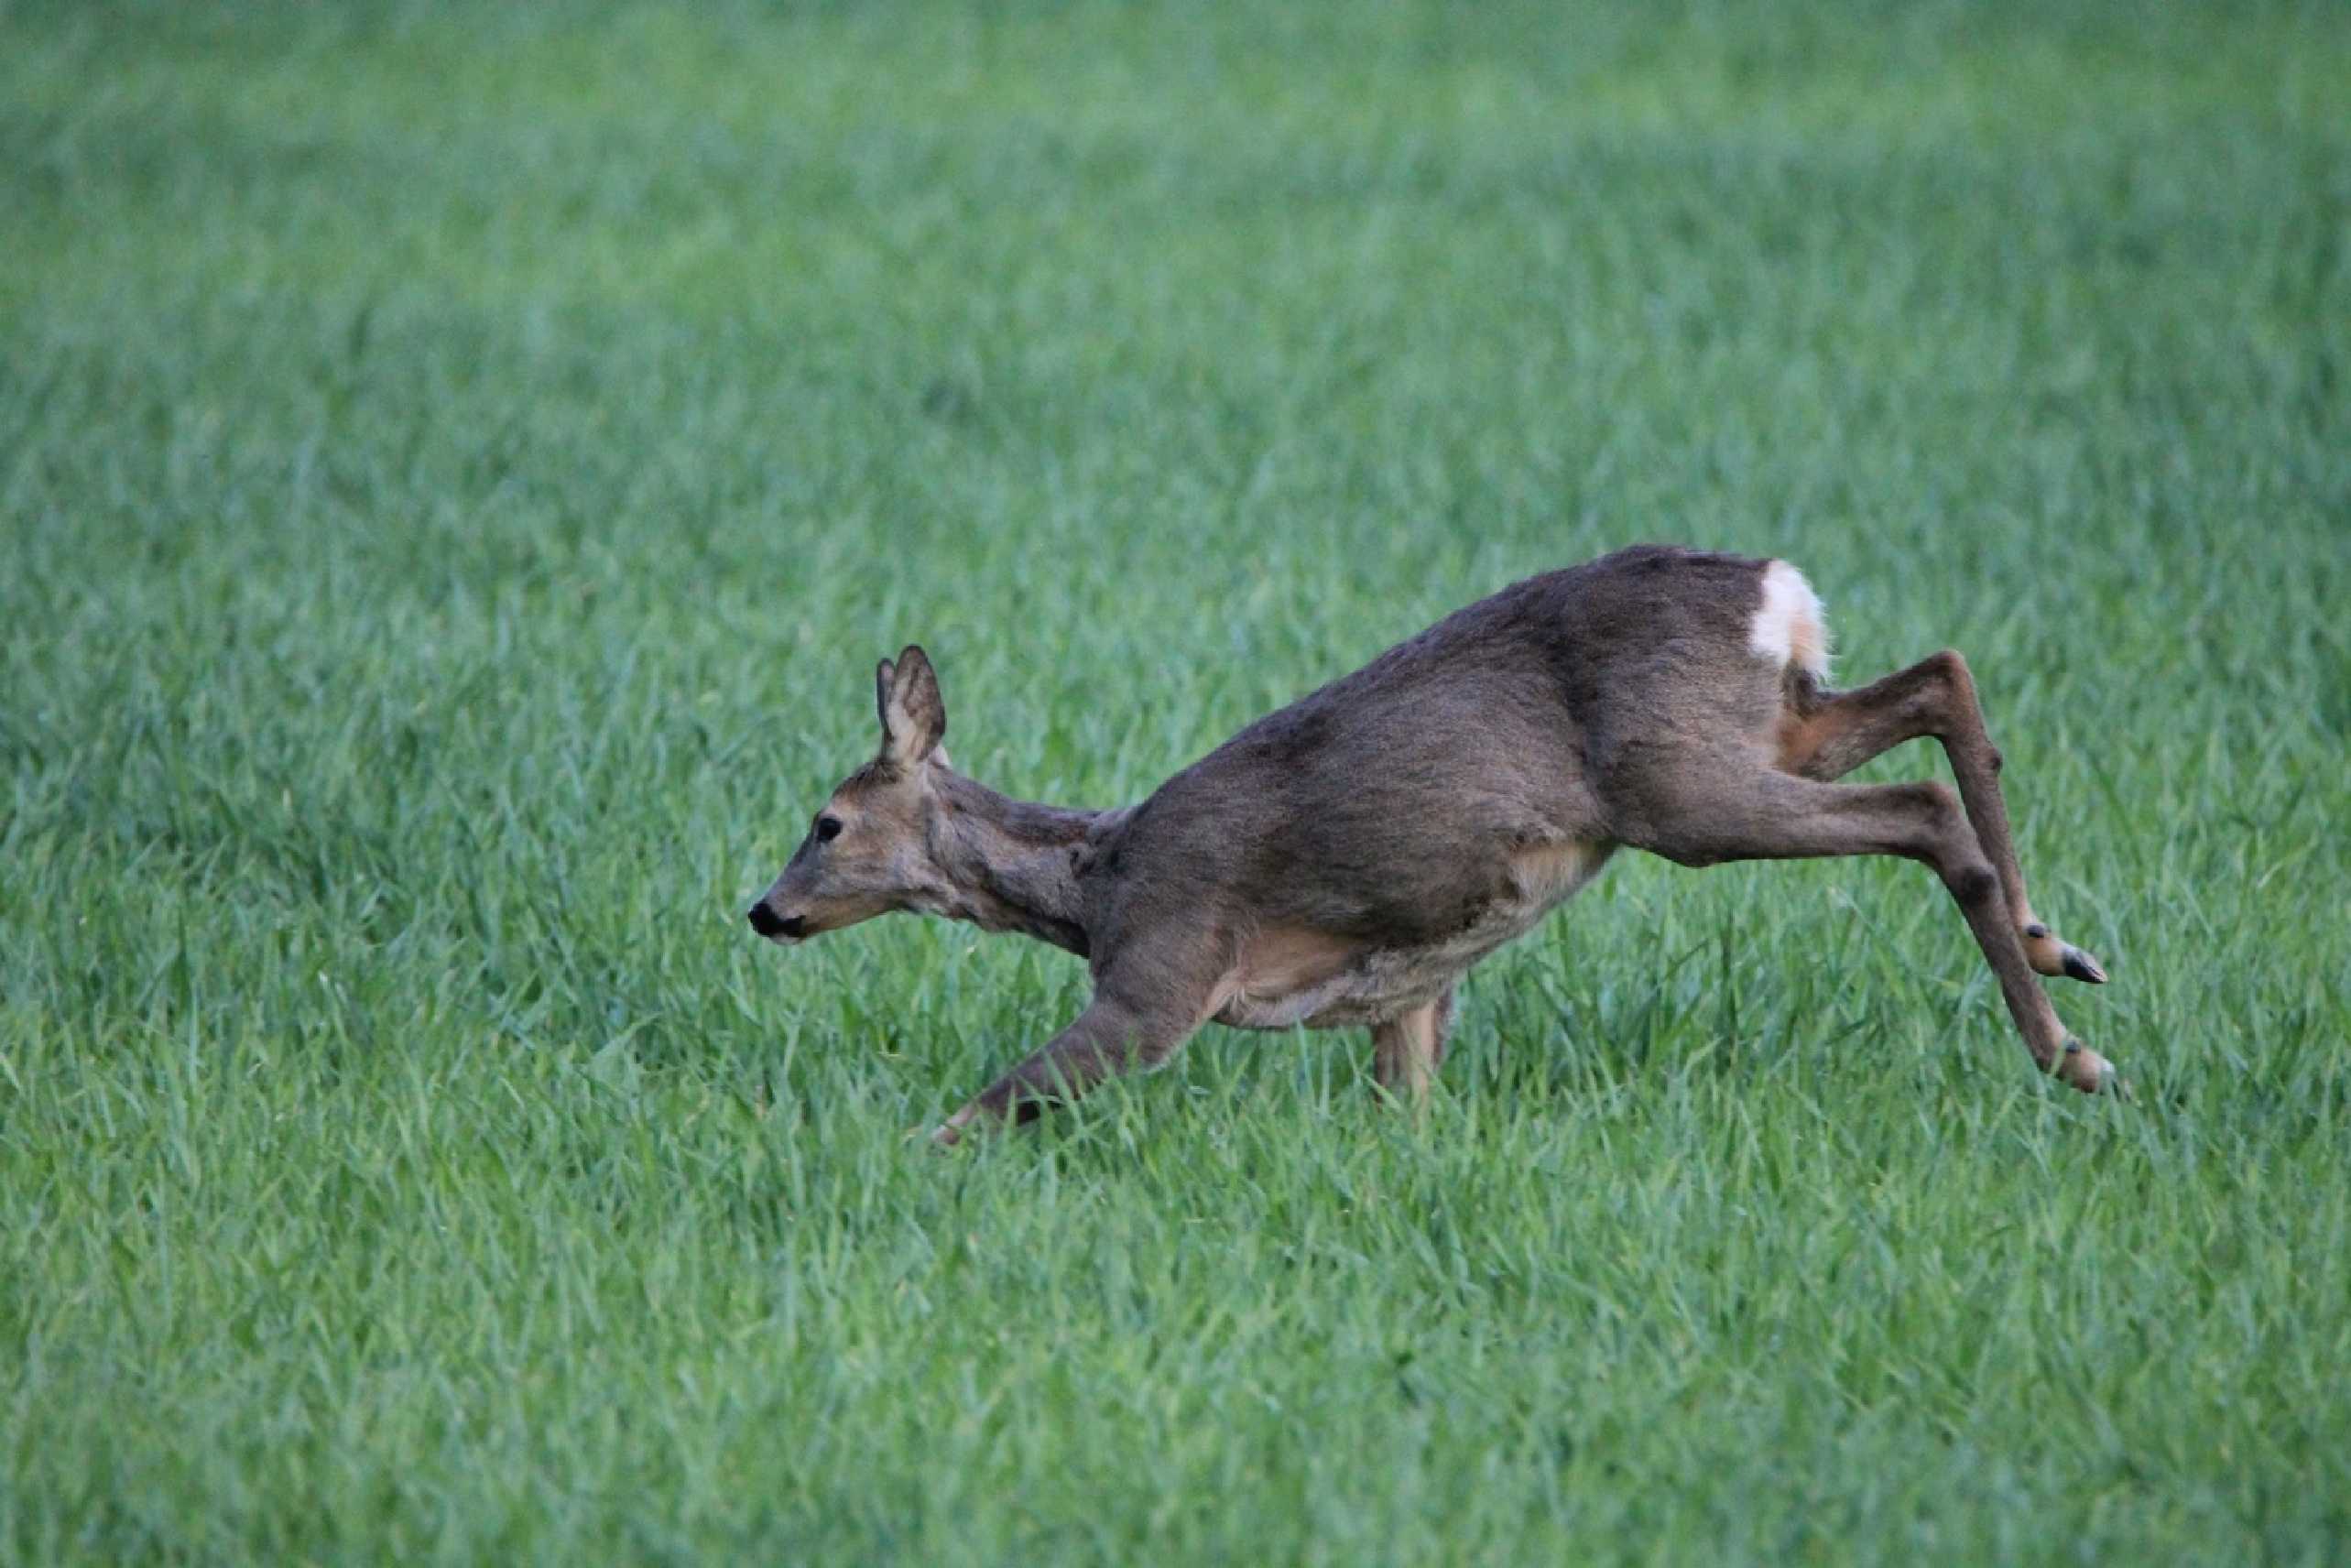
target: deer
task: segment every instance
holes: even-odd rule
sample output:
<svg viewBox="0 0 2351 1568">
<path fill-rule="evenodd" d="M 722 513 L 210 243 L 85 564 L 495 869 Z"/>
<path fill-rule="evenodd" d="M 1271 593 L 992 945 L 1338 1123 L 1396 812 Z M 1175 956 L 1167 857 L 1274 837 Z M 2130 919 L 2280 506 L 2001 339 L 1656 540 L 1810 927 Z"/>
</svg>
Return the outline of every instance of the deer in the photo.
<svg viewBox="0 0 2351 1568">
<path fill-rule="evenodd" d="M 1398 1102 L 1422 1101 L 1445 1056 L 1457 986 L 1468 971 L 1585 887 L 1625 846 L 1692 868 L 1753 860 L 1886 855 L 1926 865 L 1959 909 L 2036 1067 L 2084 1094 L 2121 1092 L 2115 1066 L 2066 1031 L 2037 976 L 2104 984 L 2103 965 L 2054 933 L 2029 904 L 2000 785 L 2002 757 L 1989 738 L 1968 662 L 1950 648 L 1850 691 L 1828 685 L 1829 634 L 1820 597 L 1790 561 L 1644 544 L 1504 587 L 1244 729 L 1130 807 L 1083 811 L 1010 799 L 953 770 L 942 743 L 948 722 L 936 669 L 920 645 L 877 665 L 878 753 L 833 789 L 778 877 L 747 911 L 755 933 L 787 947 L 890 911 L 920 911 L 1045 941 L 1086 961 L 1093 996 L 1075 1018 L 933 1130 L 947 1146 L 985 1127 L 1025 1122 L 1120 1073 L 1162 1067 L 1209 1021 L 1248 1030 L 1369 1029 L 1377 1084 Z M 1930 735 L 1942 745 L 1956 784 L 1837 781 L 1891 746 Z"/>
</svg>

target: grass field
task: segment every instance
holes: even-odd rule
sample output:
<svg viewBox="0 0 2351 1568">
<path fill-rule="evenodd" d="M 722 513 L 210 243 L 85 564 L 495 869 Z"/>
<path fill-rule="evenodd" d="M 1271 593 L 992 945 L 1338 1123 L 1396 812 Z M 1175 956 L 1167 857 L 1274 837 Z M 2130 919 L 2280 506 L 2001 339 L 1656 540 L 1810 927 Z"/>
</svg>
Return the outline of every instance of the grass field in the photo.
<svg viewBox="0 0 2351 1568">
<path fill-rule="evenodd" d="M 1833 5 L 691 9 L 0 6 L 0 1562 L 2340 1562 L 2351 1548 L 2351 12 L 2340 5 Z M 2058 1005 L 2137 1084 L 2134 1105 L 2085 1102 L 2034 1076 L 1954 911 L 1917 866 L 1851 862 L 1687 872 L 1627 854 L 1569 911 L 1479 971 L 1426 1125 L 1378 1107 L 1361 1036 L 1224 1033 L 1035 1131 L 942 1156 L 903 1141 L 1042 1040 L 1083 1000 L 1083 966 L 1046 949 L 901 918 L 778 953 L 741 927 L 827 787 L 871 752 L 873 659 L 919 638 L 941 665 L 959 767 L 1016 794 L 1098 805 L 1135 798 L 1245 721 L 1513 577 L 1649 538 L 1793 557 L 1826 595 L 1851 679 L 1959 645 L 1982 681 L 2038 906 L 2115 975 Z M 1867 777 L 1940 776 L 1932 748 L 1908 747 Z"/>
</svg>

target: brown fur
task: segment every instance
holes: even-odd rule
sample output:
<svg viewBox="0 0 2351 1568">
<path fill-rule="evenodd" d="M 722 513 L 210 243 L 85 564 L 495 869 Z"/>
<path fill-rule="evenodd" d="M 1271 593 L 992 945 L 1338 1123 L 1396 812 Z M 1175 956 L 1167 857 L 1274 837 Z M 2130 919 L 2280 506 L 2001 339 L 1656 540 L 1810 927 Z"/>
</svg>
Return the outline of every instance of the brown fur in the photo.
<svg viewBox="0 0 2351 1568">
<path fill-rule="evenodd" d="M 950 1120 L 942 1138 L 978 1119 L 1018 1117 L 1122 1069 L 1158 1065 L 1211 1017 L 1248 1028 L 1372 1026 L 1383 1081 L 1418 1090 L 1435 1069 L 1459 975 L 1575 891 L 1624 844 L 1693 866 L 1736 859 L 1861 854 L 1903 855 L 1934 868 L 1967 919 L 2036 1062 L 2085 1090 L 2108 1081 L 2104 1061 L 2068 1041 L 2032 971 L 2103 979 L 2093 960 L 2048 936 L 2028 907 L 1965 662 L 1949 652 L 1855 692 L 1830 693 L 1818 683 L 1826 635 L 1809 588 L 1783 564 L 1777 605 L 1801 589 L 1802 615 L 1759 621 L 1768 561 L 1646 545 L 1506 588 L 1246 728 L 1130 809 L 1082 812 L 1012 801 L 952 771 L 940 746 L 947 721 L 934 670 L 918 647 L 876 670 L 882 750 L 832 797 L 837 838 L 810 837 L 753 913 L 754 925 L 783 941 L 837 928 L 887 909 L 926 910 L 1039 937 L 1087 958 L 1096 994 L 1080 1018 Z M 1961 785 L 1845 786 L 1829 781 L 1892 744 L 1928 733 L 1942 738 Z M 1787 632 L 1787 660 L 1758 655 L 1754 639 L 1768 626 Z"/>
</svg>

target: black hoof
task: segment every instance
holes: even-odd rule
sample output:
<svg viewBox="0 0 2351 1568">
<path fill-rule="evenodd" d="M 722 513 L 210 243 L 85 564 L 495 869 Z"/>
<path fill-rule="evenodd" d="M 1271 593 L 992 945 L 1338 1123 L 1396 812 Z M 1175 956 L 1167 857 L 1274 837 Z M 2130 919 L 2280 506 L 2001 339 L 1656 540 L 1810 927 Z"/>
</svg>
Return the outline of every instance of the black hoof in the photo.
<svg viewBox="0 0 2351 1568">
<path fill-rule="evenodd" d="M 2063 950 L 2063 972 L 2068 977 L 2092 984 L 2105 984 L 2107 978 L 2106 974 L 2095 958 L 2077 948 L 2069 945 Z"/>
</svg>

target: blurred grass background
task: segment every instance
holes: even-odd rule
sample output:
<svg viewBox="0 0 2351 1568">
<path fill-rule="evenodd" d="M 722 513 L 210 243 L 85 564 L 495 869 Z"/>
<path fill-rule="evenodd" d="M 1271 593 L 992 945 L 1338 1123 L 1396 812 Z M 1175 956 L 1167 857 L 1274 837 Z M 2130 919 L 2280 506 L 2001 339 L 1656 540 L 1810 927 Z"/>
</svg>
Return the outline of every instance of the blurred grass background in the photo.
<svg viewBox="0 0 2351 1568">
<path fill-rule="evenodd" d="M 2348 1533 L 2346 847 L 2351 708 L 2351 14 L 2337 5 L 627 6 L 23 5 L 0 20 L 0 1559 L 1539 1561 L 2335 1561 Z M 1854 680 L 1955 644 L 1976 664 L 2040 909 L 2116 974 L 2060 1008 L 2140 1087 L 2132 1108 L 2074 1104 L 2031 1076 L 1957 918 L 1915 867 L 1849 862 L 1690 873 L 1626 856 L 1565 915 L 1479 971 L 1427 1127 L 1377 1111 L 1359 1037 L 1204 1035 L 1168 1075 L 1112 1090 L 1040 1132 L 936 1160 L 899 1142 L 1049 1034 L 1083 997 L 1080 966 L 1048 951 L 897 920 L 779 956 L 739 927 L 826 788 L 872 748 L 871 662 L 918 638 L 941 664 L 959 766 L 1011 792 L 1094 804 L 1133 799 L 1242 723 L 1512 578 L 1645 538 L 1790 556 L 1824 593 Z M 1870 776 L 1939 772 L 1917 747 Z"/>
</svg>

